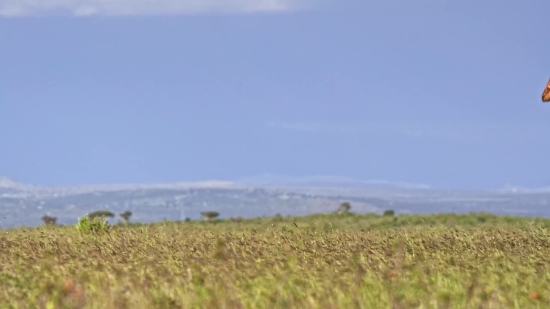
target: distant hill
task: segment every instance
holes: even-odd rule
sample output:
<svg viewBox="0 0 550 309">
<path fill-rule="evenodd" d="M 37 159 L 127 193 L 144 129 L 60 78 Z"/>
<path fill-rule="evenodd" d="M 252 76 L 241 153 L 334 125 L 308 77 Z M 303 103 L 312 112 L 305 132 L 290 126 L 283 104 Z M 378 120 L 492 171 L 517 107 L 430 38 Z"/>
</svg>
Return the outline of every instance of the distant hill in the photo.
<svg viewBox="0 0 550 309">
<path fill-rule="evenodd" d="M 167 219 L 172 220 L 199 219 L 202 211 L 218 211 L 222 219 L 234 216 L 249 217 L 280 215 L 304 215 L 312 213 L 324 213 L 334 211 L 342 201 L 350 201 L 352 205 L 351 211 L 360 213 L 373 212 L 380 213 L 387 209 L 394 209 L 397 213 L 478 212 L 491 212 L 497 214 L 503 214 L 550 217 L 550 191 L 520 191 L 516 190 L 476 191 L 440 190 L 425 188 L 410 188 L 370 185 L 340 185 L 333 182 L 312 185 L 306 181 L 299 184 L 264 184 L 240 182 L 210 181 L 186 183 L 162 184 L 98 185 L 59 187 L 50 187 L 21 184 L 8 178 L 0 178 L 0 227 L 31 226 L 42 224 L 41 217 L 46 214 L 57 217 L 60 224 L 74 224 L 78 218 L 89 212 L 97 210 L 109 210 L 118 214 L 127 210 L 132 211 L 133 215 L 131 221 L 149 222 Z"/>
</svg>

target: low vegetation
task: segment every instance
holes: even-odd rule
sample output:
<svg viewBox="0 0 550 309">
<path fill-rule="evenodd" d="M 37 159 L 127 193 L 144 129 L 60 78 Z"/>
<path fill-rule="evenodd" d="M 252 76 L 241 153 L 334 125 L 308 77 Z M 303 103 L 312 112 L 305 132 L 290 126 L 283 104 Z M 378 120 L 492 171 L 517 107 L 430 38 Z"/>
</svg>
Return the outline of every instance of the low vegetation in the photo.
<svg viewBox="0 0 550 309">
<path fill-rule="evenodd" d="M 192 308 L 484 308 L 550 308 L 550 220 L 494 216 L 490 214 L 449 215 L 387 215 L 342 213 L 301 217 L 278 217 L 236 220 L 226 219 L 145 224 L 109 225 L 103 219 L 83 217 L 76 226 L 44 226 L 0 231 L 0 302 L 3 308 L 103 308 L 107 309 Z"/>
</svg>

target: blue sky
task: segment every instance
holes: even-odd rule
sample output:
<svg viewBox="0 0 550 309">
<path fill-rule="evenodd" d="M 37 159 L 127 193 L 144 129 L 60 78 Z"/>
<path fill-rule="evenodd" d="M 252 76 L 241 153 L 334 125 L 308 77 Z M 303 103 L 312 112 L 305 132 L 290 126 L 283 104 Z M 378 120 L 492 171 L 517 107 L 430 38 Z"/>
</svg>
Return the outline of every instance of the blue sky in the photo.
<svg viewBox="0 0 550 309">
<path fill-rule="evenodd" d="M 138 183 L 210 180 L 237 180 L 267 173 L 295 177 L 330 175 L 359 179 L 427 184 L 440 188 L 499 188 L 507 184 L 537 187 L 550 185 L 550 105 L 541 103 L 541 93 L 550 76 L 549 1 L 429 1 L 350 1 L 236 0 L 232 1 L 162 0 L 152 6 L 150 1 L 98 0 L 5 0 L 0 3 L 0 174 L 23 182 L 48 185 L 113 183 Z"/>
</svg>

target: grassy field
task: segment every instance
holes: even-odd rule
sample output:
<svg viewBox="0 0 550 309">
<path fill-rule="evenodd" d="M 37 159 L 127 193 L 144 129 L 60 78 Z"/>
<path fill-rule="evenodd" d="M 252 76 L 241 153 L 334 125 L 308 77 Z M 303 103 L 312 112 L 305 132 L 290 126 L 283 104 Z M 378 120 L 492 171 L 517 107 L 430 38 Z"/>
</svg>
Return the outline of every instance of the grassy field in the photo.
<svg viewBox="0 0 550 309">
<path fill-rule="evenodd" d="M 194 308 L 510 308 L 550 308 L 550 220 L 493 216 L 488 214 L 383 217 L 372 215 L 314 215 L 306 217 L 277 217 L 248 220 L 238 223 L 228 221 L 208 222 L 162 222 L 148 225 L 110 226 L 93 232 L 86 225 L 79 231 L 75 226 L 27 228 L 0 231 L 0 308 L 103 308 L 107 309 Z"/>
</svg>

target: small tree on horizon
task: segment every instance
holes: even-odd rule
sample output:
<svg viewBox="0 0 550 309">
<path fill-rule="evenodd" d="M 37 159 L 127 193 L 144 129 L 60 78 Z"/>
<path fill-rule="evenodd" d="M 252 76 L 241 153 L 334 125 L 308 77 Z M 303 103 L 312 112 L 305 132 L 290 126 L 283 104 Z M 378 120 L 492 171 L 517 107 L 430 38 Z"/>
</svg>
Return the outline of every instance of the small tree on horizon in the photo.
<svg viewBox="0 0 550 309">
<path fill-rule="evenodd" d="M 45 225 L 55 225 L 57 220 L 57 217 L 47 216 L 49 215 L 45 215 L 40 219 L 42 219 Z"/>
<path fill-rule="evenodd" d="M 126 211 L 118 215 L 124 220 L 125 223 L 128 223 L 130 219 L 131 215 L 132 217 L 132 212 L 130 211 Z"/>
<path fill-rule="evenodd" d="M 101 210 L 99 211 L 95 211 L 88 214 L 87 216 L 90 221 L 92 221 L 96 218 L 100 219 L 104 219 L 107 217 L 111 218 L 115 217 L 115 214 L 109 211 Z"/>
<path fill-rule="evenodd" d="M 243 221 L 243 218 L 239 216 L 235 217 L 231 217 L 230 220 L 233 222 L 238 223 Z"/>
<path fill-rule="evenodd" d="M 348 202 L 342 202 L 338 208 L 336 212 L 336 213 L 341 214 L 349 213 L 349 211 L 351 208 L 351 204 Z"/>
<path fill-rule="evenodd" d="M 219 215 L 219 213 L 215 211 L 204 211 L 206 212 L 201 212 L 201 214 L 207 221 L 211 221 L 218 217 Z"/>
</svg>

